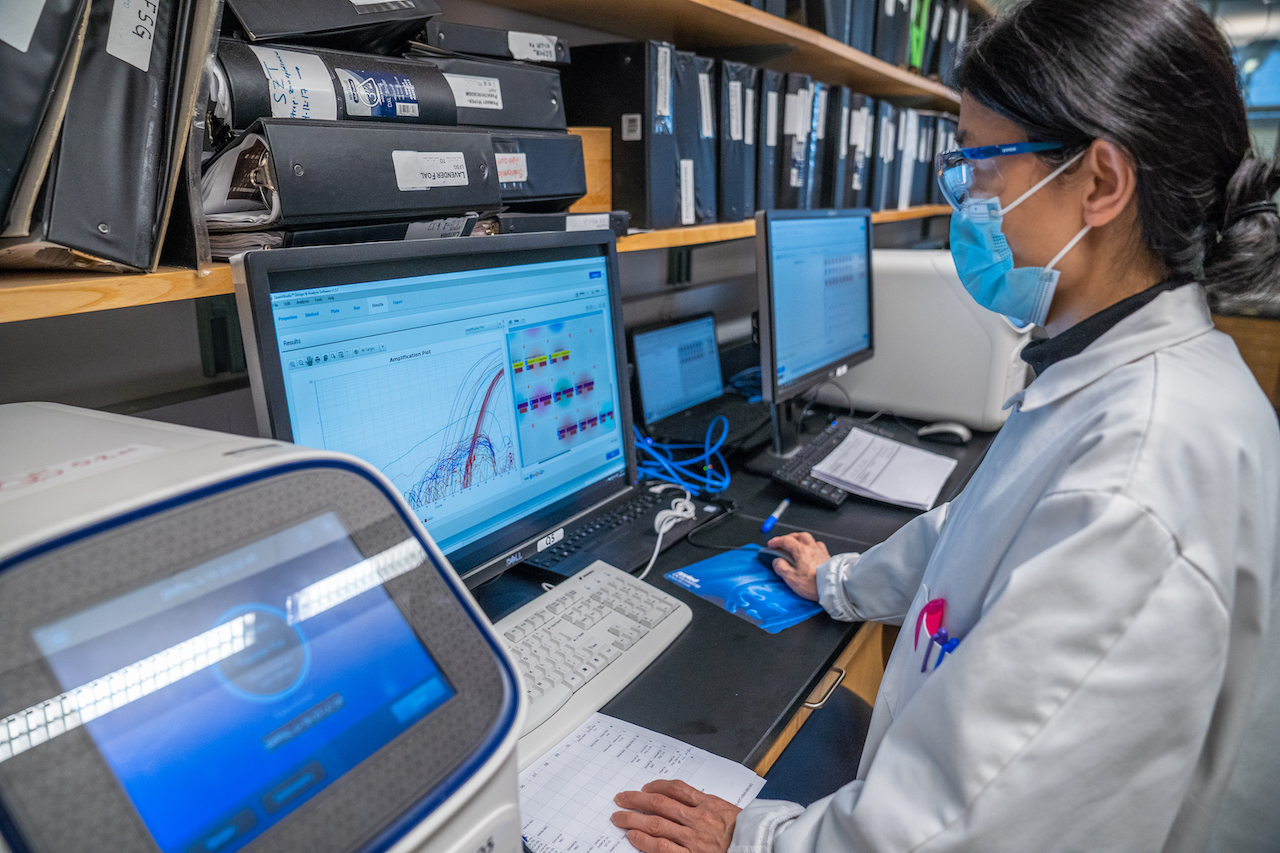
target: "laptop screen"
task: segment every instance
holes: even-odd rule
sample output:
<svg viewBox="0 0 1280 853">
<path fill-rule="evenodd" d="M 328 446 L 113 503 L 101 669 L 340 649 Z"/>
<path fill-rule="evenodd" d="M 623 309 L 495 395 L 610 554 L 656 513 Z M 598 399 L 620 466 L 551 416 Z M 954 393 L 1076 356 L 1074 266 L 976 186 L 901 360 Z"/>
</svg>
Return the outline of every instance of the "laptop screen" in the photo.
<svg viewBox="0 0 1280 853">
<path fill-rule="evenodd" d="M 650 424 L 722 395 L 724 391 L 713 316 L 707 316 L 633 335 L 633 348 L 645 423 Z"/>
</svg>

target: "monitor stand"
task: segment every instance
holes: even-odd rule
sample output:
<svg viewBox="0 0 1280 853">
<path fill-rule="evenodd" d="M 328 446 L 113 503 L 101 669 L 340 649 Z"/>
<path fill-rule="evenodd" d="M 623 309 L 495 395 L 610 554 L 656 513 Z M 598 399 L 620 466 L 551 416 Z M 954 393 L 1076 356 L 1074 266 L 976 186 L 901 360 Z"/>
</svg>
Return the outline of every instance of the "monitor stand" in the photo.
<svg viewBox="0 0 1280 853">
<path fill-rule="evenodd" d="M 744 463 L 747 472 L 761 476 L 768 477 L 797 453 L 802 445 L 799 434 L 800 424 L 795 420 L 792 401 L 771 405 L 771 443 Z"/>
</svg>

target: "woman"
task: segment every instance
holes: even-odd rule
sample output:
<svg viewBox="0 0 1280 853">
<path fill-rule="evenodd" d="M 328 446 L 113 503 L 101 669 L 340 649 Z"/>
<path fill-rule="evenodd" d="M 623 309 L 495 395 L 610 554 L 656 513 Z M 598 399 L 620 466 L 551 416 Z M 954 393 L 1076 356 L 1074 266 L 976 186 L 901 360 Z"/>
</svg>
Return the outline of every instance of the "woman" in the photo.
<svg viewBox="0 0 1280 853">
<path fill-rule="evenodd" d="M 1209 16 L 1187 0 L 1029 0 L 980 34 L 962 61 L 961 154 L 940 158 L 943 187 L 953 200 L 952 251 L 965 286 L 981 304 L 1050 333 L 1025 353 L 1038 377 L 1009 402 L 1014 411 L 962 496 L 917 518 L 868 553 L 835 556 L 803 533 L 770 541 L 794 557 L 774 567 L 790 586 L 840 619 L 882 621 L 903 626 L 885 674 L 856 780 L 810 807 L 760 800 L 743 811 L 672 781 L 619 795 L 616 822 L 645 853 L 937 850 L 1024 851 L 1280 850 L 1280 814 L 1273 786 L 1280 777 L 1280 627 L 1276 604 L 1280 526 L 1280 436 L 1275 415 L 1228 337 L 1214 331 L 1206 297 L 1276 290 L 1280 275 L 1279 168 L 1253 156 L 1230 50 Z"/>
</svg>

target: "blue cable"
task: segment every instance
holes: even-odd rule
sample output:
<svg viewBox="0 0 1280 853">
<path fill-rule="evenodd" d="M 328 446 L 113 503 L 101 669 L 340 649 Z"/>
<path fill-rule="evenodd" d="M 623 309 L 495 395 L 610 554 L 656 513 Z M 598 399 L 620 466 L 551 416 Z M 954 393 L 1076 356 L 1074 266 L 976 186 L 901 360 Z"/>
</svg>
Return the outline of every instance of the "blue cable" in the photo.
<svg viewBox="0 0 1280 853">
<path fill-rule="evenodd" d="M 729 390 L 746 398 L 748 402 L 759 402 L 762 398 L 762 375 L 761 368 L 757 366 L 742 370 L 730 377 L 726 385 Z"/>
<path fill-rule="evenodd" d="M 633 426 L 637 451 L 650 457 L 646 459 L 638 459 L 637 470 L 645 476 L 674 484 L 692 493 L 699 492 L 717 493 L 729 488 L 730 478 L 727 463 L 721 451 L 728 438 L 729 424 L 725 416 L 716 416 L 709 425 L 703 444 L 669 444 L 657 443 Z M 701 454 L 685 459 L 675 459 L 675 452 L 699 450 Z"/>
</svg>

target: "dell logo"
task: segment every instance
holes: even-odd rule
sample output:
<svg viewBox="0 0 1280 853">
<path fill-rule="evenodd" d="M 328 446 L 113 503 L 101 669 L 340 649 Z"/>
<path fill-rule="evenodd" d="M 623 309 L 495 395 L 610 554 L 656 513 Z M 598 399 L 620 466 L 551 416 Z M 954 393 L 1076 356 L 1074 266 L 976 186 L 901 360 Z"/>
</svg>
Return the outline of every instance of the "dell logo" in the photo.
<svg viewBox="0 0 1280 853">
<path fill-rule="evenodd" d="M 522 560 L 522 552 L 518 551 L 510 555 L 506 560 L 506 567 L 511 567 Z"/>
</svg>

